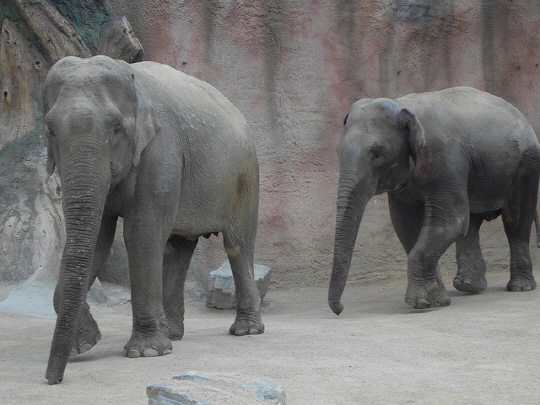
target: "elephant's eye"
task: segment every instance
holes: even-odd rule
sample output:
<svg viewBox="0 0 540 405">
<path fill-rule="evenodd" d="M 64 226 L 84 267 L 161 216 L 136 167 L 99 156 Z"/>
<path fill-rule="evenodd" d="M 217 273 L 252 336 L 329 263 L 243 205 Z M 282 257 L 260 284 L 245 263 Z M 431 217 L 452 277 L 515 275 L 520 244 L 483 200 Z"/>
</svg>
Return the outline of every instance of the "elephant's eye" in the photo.
<svg viewBox="0 0 540 405">
<path fill-rule="evenodd" d="M 117 135 L 122 133 L 123 128 L 122 124 L 118 123 L 120 124 L 118 124 L 114 126 L 114 130 L 113 131 L 114 135 Z"/>
<path fill-rule="evenodd" d="M 111 108 L 106 117 L 106 124 L 113 133 L 115 135 L 120 134 L 122 131 L 123 127 L 122 116 L 120 112 L 114 107 L 111 107 Z"/>
<path fill-rule="evenodd" d="M 383 155 L 383 151 L 381 146 L 377 145 L 373 145 L 371 149 L 371 154 L 373 159 L 377 159 L 381 157 Z"/>
</svg>

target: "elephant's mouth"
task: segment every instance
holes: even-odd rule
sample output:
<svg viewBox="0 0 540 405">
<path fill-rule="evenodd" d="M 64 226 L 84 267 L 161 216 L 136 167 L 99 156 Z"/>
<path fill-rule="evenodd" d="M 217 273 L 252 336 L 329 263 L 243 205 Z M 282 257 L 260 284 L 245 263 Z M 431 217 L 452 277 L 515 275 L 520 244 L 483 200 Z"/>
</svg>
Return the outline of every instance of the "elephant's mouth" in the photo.
<svg viewBox="0 0 540 405">
<path fill-rule="evenodd" d="M 401 181 L 395 182 L 379 180 L 375 194 L 375 195 L 379 195 L 386 192 L 392 192 L 397 190 L 403 187 L 405 182 Z"/>
</svg>

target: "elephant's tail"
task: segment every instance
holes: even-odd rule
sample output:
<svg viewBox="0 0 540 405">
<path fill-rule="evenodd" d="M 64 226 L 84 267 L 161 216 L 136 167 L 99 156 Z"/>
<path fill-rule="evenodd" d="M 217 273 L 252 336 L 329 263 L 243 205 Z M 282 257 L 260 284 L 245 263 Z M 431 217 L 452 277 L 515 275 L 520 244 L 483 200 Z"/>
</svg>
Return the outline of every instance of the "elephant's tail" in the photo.
<svg viewBox="0 0 540 405">
<path fill-rule="evenodd" d="M 537 247 L 540 248 L 540 226 L 538 212 L 535 213 L 535 217 L 534 219 L 536 231 L 537 241 Z"/>
</svg>

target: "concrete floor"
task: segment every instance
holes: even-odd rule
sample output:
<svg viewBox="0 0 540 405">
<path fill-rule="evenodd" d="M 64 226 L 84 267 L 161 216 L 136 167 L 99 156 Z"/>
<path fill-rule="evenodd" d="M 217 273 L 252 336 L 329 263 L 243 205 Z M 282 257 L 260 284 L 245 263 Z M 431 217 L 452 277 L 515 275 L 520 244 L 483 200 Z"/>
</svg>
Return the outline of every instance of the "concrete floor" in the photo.
<svg viewBox="0 0 540 405">
<path fill-rule="evenodd" d="M 0 312 L 0 352 L 2 356 L 0 371 L 0 404 L 68 404 L 91 405 L 148 404 L 145 388 L 151 383 L 168 383 L 173 376 L 187 371 L 214 372 L 238 372 L 249 376 L 269 378 L 284 385 L 288 405 L 415 404 L 540 404 L 540 292 L 511 293 L 504 290 L 509 275 L 505 273 L 488 273 L 489 289 L 483 294 L 466 294 L 450 290 L 452 305 L 446 308 L 417 311 L 404 304 L 406 279 L 395 279 L 369 285 L 347 286 L 343 300 L 346 309 L 338 318 L 326 305 L 326 288 L 305 288 L 269 291 L 263 305 L 264 335 L 236 337 L 227 334 L 234 312 L 207 309 L 202 302 L 188 302 L 186 310 L 186 336 L 174 344 L 173 354 L 157 358 L 128 359 L 123 357 L 123 346 L 129 338 L 131 327 L 130 305 L 121 302 L 94 313 L 102 332 L 102 341 L 89 352 L 70 359 L 62 384 L 48 386 L 44 377 L 55 320 Z M 451 279 L 446 278 L 446 285 L 451 289 Z"/>
</svg>

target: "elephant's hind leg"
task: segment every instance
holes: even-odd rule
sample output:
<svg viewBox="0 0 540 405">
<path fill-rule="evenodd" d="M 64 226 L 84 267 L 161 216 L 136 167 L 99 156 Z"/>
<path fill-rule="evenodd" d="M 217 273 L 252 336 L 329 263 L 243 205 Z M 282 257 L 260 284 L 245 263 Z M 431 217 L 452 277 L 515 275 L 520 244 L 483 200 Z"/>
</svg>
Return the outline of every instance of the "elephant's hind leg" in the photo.
<svg viewBox="0 0 540 405">
<path fill-rule="evenodd" d="M 165 250 L 163 264 L 163 304 L 165 313 L 167 320 L 170 340 L 178 340 L 182 338 L 184 333 L 184 287 L 186 276 L 193 253 L 197 245 L 198 239 L 194 240 L 188 240 L 180 236 L 174 235 L 169 238 Z"/>
<path fill-rule="evenodd" d="M 254 238 L 246 238 L 249 240 L 237 241 L 224 233 L 224 242 L 226 251 L 230 262 L 235 284 L 237 309 L 236 318 L 234 324 L 230 327 L 229 332 L 231 335 L 241 336 L 249 334 L 259 334 L 264 332 L 264 326 L 260 314 L 260 296 L 254 280 L 253 248 L 254 242 Z"/>
<path fill-rule="evenodd" d="M 532 224 L 534 220 L 536 209 L 537 196 L 538 176 L 537 172 L 530 170 L 528 174 L 523 176 L 516 184 L 516 189 L 509 203 L 509 207 L 502 210 L 502 218 L 510 249 L 510 269 L 511 277 L 506 287 L 510 291 L 530 291 L 535 289 L 537 284 L 533 276 L 529 245 Z"/>
<path fill-rule="evenodd" d="M 487 287 L 486 272 L 486 265 L 481 250 L 479 240 L 479 230 L 484 218 L 481 214 L 471 214 L 470 217 L 468 232 L 465 237 L 456 241 L 456 257 L 458 265 L 458 271 L 456 276 L 453 281 L 453 285 L 457 290 L 465 292 L 471 292 L 475 293 L 484 291 Z"/>
</svg>

